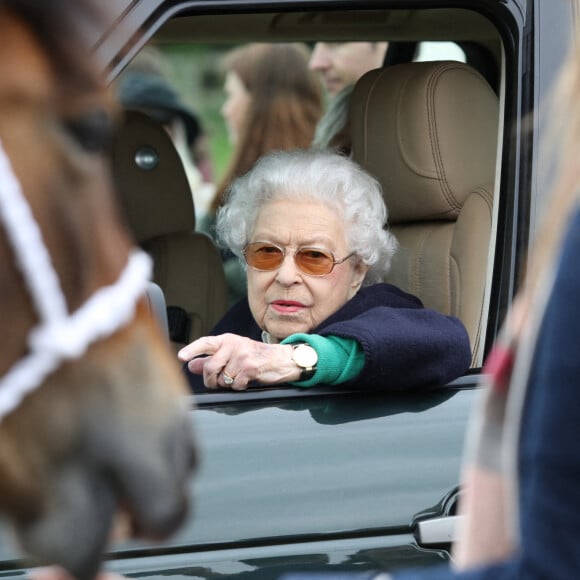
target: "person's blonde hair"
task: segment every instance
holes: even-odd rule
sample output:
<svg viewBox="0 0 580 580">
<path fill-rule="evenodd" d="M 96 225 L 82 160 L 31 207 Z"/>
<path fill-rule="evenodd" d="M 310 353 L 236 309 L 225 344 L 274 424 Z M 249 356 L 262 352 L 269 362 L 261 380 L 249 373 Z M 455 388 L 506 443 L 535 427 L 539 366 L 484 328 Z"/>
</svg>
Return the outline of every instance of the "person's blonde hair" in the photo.
<svg viewBox="0 0 580 580">
<path fill-rule="evenodd" d="M 567 230 L 568 223 L 577 204 L 580 187 L 580 166 L 577 159 L 580 151 L 580 46 L 572 40 L 568 56 L 560 72 L 550 101 L 551 125 L 543 153 L 550 156 L 542 159 L 548 164 L 555 163 L 555 176 L 550 195 L 546 203 L 539 229 L 534 241 L 523 289 L 528 303 L 532 300 L 536 289 L 557 259 L 563 237 Z"/>
</svg>

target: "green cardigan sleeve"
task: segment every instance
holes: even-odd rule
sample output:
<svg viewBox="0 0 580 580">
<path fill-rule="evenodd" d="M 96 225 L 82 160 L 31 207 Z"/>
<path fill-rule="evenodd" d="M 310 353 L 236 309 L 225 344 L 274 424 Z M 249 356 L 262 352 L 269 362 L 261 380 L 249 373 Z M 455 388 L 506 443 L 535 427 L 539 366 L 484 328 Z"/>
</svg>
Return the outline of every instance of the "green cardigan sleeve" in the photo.
<svg viewBox="0 0 580 580">
<path fill-rule="evenodd" d="M 307 343 L 315 349 L 318 355 L 318 360 L 316 372 L 311 378 L 304 381 L 296 381 L 291 384 L 303 387 L 309 387 L 320 384 L 338 385 L 354 378 L 359 375 L 365 363 L 365 354 L 360 344 L 356 339 L 338 337 L 333 335 L 326 336 L 298 333 L 289 336 L 281 342 L 285 344 Z"/>
</svg>

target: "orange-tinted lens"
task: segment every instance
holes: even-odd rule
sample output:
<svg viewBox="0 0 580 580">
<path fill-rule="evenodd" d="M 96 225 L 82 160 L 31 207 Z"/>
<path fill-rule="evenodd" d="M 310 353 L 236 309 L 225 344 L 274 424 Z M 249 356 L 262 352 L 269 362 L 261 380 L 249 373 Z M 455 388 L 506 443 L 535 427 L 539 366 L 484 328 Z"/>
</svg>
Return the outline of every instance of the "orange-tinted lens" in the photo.
<svg viewBox="0 0 580 580">
<path fill-rule="evenodd" d="M 281 265 L 284 257 L 283 251 L 278 247 L 271 244 L 257 242 L 255 243 L 248 244 L 244 252 L 245 259 L 248 265 L 258 270 L 269 271 L 276 269 Z"/>
<path fill-rule="evenodd" d="M 313 248 L 302 248 L 296 253 L 295 260 L 299 268 L 305 273 L 310 275 L 319 276 L 325 275 L 332 271 L 334 263 L 334 257 L 329 253 L 319 249 Z"/>
</svg>

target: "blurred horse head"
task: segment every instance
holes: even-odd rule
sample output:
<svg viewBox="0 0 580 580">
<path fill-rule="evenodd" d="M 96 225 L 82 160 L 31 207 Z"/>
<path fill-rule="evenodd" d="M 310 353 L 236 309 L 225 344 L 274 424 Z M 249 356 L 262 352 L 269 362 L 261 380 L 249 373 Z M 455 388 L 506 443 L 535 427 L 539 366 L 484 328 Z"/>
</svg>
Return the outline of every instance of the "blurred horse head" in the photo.
<svg viewBox="0 0 580 580">
<path fill-rule="evenodd" d="M 11 519 L 23 549 L 40 563 L 60 564 L 78 579 L 90 579 L 97 573 L 115 515 L 120 509 L 128 515 L 134 535 L 160 539 L 178 529 L 188 506 L 188 479 L 196 460 L 186 394 L 181 372 L 143 298 L 149 267 L 148 258 L 134 249 L 117 210 L 106 161 L 107 129 L 111 127 L 115 109 L 97 68 L 83 46 L 83 31 L 95 14 L 88 0 L 0 0 L 0 251 L 0 315 L 3 331 L 0 353 L 0 509 Z"/>
</svg>

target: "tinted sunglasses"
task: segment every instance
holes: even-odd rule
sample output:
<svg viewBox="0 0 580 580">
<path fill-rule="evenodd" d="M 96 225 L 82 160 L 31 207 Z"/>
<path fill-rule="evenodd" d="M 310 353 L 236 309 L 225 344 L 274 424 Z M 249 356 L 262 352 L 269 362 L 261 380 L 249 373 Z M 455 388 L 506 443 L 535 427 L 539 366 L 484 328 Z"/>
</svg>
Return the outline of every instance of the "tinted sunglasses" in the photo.
<svg viewBox="0 0 580 580">
<path fill-rule="evenodd" d="M 335 260 L 334 255 L 329 251 L 312 247 L 302 247 L 297 250 L 294 255 L 295 264 L 302 273 L 312 276 L 323 276 L 329 274 L 333 269 L 335 265 L 342 263 L 354 255 L 354 252 L 339 260 Z M 272 243 L 266 242 L 255 242 L 249 244 L 244 248 L 243 253 L 246 263 L 255 270 L 264 271 L 273 271 L 280 267 L 284 259 L 286 252 L 284 249 Z"/>
</svg>

